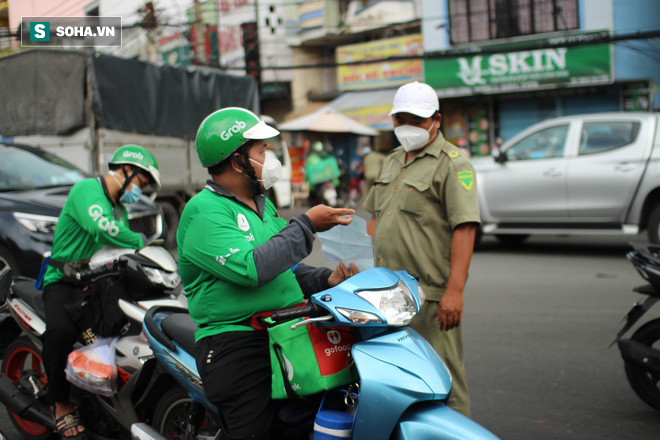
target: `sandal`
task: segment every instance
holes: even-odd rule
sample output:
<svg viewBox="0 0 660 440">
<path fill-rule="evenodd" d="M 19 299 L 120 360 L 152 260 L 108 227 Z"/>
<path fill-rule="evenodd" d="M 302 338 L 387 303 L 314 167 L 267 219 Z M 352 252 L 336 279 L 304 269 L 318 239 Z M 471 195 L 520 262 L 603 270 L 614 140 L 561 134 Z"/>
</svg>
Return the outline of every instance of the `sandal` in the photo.
<svg viewBox="0 0 660 440">
<path fill-rule="evenodd" d="M 80 419 L 79 415 L 74 411 L 59 418 L 55 419 L 56 428 L 61 438 L 67 440 L 74 439 L 78 439 L 82 437 L 86 434 L 86 431 L 82 432 L 78 432 L 76 435 L 70 436 L 65 436 L 64 434 L 67 430 L 81 426 L 83 426 Z"/>
</svg>

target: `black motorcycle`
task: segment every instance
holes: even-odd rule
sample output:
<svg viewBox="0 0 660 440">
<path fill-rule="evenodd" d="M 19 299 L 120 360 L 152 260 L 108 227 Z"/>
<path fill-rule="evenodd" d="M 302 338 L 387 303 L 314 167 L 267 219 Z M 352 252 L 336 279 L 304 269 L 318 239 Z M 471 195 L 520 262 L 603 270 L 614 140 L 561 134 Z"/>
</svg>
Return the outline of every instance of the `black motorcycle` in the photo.
<svg viewBox="0 0 660 440">
<path fill-rule="evenodd" d="M 635 303 L 625 316 L 623 326 L 610 346 L 617 343 L 625 363 L 625 369 L 628 380 L 634 390 L 642 400 L 660 412 L 660 318 L 654 319 L 646 323 L 634 332 L 630 339 L 622 339 L 623 335 L 635 325 L 639 320 L 660 298 L 660 246 L 650 244 L 644 245 L 631 243 L 633 250 L 628 252 L 626 257 L 649 284 L 634 288 L 633 291 L 646 296 L 645 300 Z"/>
</svg>

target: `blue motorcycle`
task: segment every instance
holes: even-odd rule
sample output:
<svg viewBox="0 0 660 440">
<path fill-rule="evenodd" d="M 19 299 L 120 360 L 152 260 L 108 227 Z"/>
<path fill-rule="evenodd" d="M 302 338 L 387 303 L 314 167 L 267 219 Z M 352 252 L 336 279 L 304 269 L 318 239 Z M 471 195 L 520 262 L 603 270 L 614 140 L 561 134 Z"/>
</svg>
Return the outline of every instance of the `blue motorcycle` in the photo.
<svg viewBox="0 0 660 440">
<path fill-rule="evenodd" d="M 313 295 L 306 306 L 275 312 L 271 318 L 278 323 L 292 321 L 293 325 L 340 326 L 352 328 L 356 341 L 351 350 L 350 358 L 355 365 L 359 379 L 343 388 L 327 392 L 321 404 L 304 421 L 300 411 L 289 411 L 299 416 L 292 424 L 308 426 L 315 438 L 390 439 L 498 439 L 493 434 L 472 420 L 447 407 L 447 403 L 451 390 L 451 377 L 444 363 L 427 341 L 407 325 L 419 311 L 425 299 L 424 293 L 416 280 L 405 271 L 394 271 L 384 268 L 374 268 L 357 274 L 337 286 Z M 206 399 L 194 359 L 194 332 L 196 327 L 187 313 L 167 306 L 149 309 L 144 320 L 144 332 L 160 364 L 181 386 L 171 387 L 158 404 L 151 426 L 168 438 L 195 439 L 220 439 L 216 408 Z M 333 399 L 333 413 L 343 413 L 341 428 L 324 427 L 320 417 Z"/>
</svg>

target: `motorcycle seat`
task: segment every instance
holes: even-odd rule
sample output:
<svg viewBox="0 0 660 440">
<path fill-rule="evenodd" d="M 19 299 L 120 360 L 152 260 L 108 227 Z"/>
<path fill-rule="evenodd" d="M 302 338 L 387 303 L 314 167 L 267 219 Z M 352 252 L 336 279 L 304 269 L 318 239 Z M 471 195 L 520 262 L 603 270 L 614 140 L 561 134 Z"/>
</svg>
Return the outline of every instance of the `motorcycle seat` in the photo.
<svg viewBox="0 0 660 440">
<path fill-rule="evenodd" d="M 43 318 L 45 315 L 44 305 L 42 297 L 42 290 L 35 289 L 34 285 L 35 281 L 31 279 L 15 279 L 12 288 L 15 296 L 24 302 L 41 317 Z"/>
<path fill-rule="evenodd" d="M 164 333 L 172 340 L 178 344 L 187 352 L 193 356 L 195 352 L 195 332 L 197 325 L 192 320 L 189 314 L 185 313 L 172 313 L 162 321 L 161 326 Z"/>
</svg>

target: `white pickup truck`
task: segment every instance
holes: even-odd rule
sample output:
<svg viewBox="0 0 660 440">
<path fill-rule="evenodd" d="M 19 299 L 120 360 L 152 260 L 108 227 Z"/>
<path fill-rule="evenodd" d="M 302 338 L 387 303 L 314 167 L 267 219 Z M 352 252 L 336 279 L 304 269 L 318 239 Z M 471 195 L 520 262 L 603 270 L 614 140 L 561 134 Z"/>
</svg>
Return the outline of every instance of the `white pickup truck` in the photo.
<svg viewBox="0 0 660 440">
<path fill-rule="evenodd" d="M 563 235 L 637 234 L 646 229 L 650 241 L 660 244 L 660 113 L 647 113 L 622 112 L 570 116 L 552 119 L 533 125 L 504 144 L 497 156 L 471 159 L 476 171 L 482 221 L 481 233 L 495 236 L 503 242 L 516 243 L 533 234 Z"/>
</svg>

